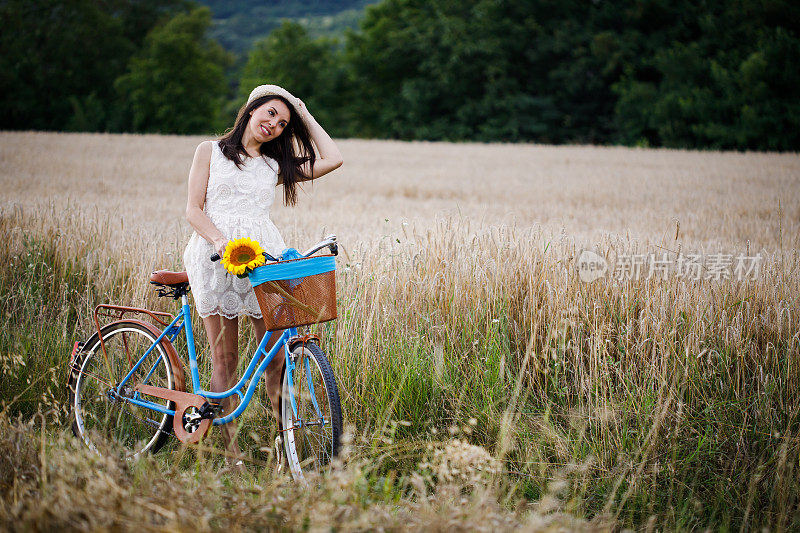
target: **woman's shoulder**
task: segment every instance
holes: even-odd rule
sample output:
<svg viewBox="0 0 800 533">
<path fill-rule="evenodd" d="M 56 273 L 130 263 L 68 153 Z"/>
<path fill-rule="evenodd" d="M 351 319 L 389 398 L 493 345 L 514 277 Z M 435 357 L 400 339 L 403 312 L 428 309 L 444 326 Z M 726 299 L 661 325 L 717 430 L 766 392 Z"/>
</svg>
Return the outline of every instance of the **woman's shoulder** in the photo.
<svg viewBox="0 0 800 533">
<path fill-rule="evenodd" d="M 195 160 L 209 162 L 212 156 L 213 146 L 216 145 L 216 141 L 202 141 L 197 147 L 194 156 Z"/>
<path fill-rule="evenodd" d="M 207 156 L 210 156 L 215 149 L 219 149 L 219 140 L 207 140 L 199 143 L 196 150 L 196 153 Z"/>
</svg>

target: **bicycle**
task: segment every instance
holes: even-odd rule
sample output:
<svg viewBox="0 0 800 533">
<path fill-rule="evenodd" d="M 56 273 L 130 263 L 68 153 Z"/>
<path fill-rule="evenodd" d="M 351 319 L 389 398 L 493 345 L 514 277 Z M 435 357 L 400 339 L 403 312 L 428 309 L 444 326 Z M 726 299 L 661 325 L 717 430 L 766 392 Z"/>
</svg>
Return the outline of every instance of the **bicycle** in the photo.
<svg viewBox="0 0 800 533">
<path fill-rule="evenodd" d="M 284 349 L 285 360 L 281 381 L 279 433 L 275 445 L 277 454 L 282 446 L 292 476 L 302 478 L 303 472 L 325 466 L 338 452 L 342 429 L 342 417 L 338 389 L 332 368 L 321 348 L 318 336 L 308 333 L 300 334 L 297 328 L 336 318 L 334 271 L 338 249 L 335 235 L 330 235 L 302 255 L 290 248 L 278 259 L 264 254 L 270 262 L 249 274 L 268 328 L 239 381 L 228 391 L 212 392 L 201 389 L 188 295 L 190 286 L 185 272 L 158 271 L 150 274 L 159 296 L 181 300 L 181 312 L 176 315 L 140 308 L 103 304 L 94 309 L 95 332 L 85 341 L 75 343 L 71 354 L 68 384 L 73 432 L 91 449 L 100 454 L 107 441 L 113 441 L 125 448 L 127 458 L 134 459 L 147 452 L 157 452 L 171 435 L 183 443 L 198 443 L 214 425 L 226 424 L 237 418 L 247 409 L 262 375 L 279 350 Z M 173 343 L 183 331 L 186 342 L 192 390 L 187 392 L 183 366 Z M 219 400 L 239 395 L 239 405 L 230 413 L 221 413 Z M 275 329 L 283 329 L 281 336 L 267 353 L 266 346 Z M 101 327 L 100 316 L 115 319 Z M 151 322 L 125 315 L 149 316 Z M 330 249 L 328 255 L 313 255 L 326 248 Z M 328 293 L 320 298 L 319 291 Z"/>
</svg>

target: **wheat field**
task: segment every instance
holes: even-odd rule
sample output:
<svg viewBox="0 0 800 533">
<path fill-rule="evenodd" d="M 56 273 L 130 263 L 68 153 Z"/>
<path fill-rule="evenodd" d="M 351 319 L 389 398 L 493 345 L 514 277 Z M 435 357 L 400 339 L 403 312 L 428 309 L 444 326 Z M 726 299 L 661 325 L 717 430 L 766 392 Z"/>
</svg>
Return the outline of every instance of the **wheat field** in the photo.
<svg viewBox="0 0 800 533">
<path fill-rule="evenodd" d="M 329 233 L 337 233 L 343 250 L 337 261 L 339 319 L 320 328 L 339 381 L 349 435 L 345 461 L 304 492 L 273 470 L 268 455 L 253 453 L 247 475 L 216 481 L 218 446 L 200 450 L 173 449 L 133 465 L 92 457 L 69 437 L 63 405 L 64 362 L 73 341 L 89 334 L 92 306 L 107 300 L 174 310 L 153 296 L 145 275 L 154 268 L 179 268 L 190 229 L 183 217 L 188 169 L 200 137 L 4 132 L 0 134 L 0 195 L 2 350 L 2 523 L 22 530 L 67 525 L 81 529 L 189 529 L 195 516 L 163 491 L 205 495 L 201 529 L 239 528 L 450 529 L 796 529 L 800 524 L 799 321 L 800 157 L 796 154 L 700 152 L 610 147 L 340 140 L 344 167 L 304 187 L 296 207 L 273 206 L 273 219 L 288 243 L 301 249 Z M 591 249 L 612 262 L 629 253 L 758 254 L 764 259 L 755 279 L 646 279 L 581 281 L 576 265 L 583 249 Z M 256 418 L 242 420 L 240 438 L 256 449 L 274 423 Z"/>
<path fill-rule="evenodd" d="M 514 224 L 521 228 L 536 226 L 558 234 L 562 232 L 579 243 L 590 244 L 608 234 L 651 242 L 672 242 L 678 221 L 683 247 L 731 249 L 750 241 L 753 249 L 797 248 L 800 219 L 800 158 L 794 154 L 731 153 L 601 147 L 343 140 L 338 142 L 346 162 L 341 169 L 305 187 L 296 208 L 285 208 L 276 201 L 273 219 L 289 241 L 309 241 L 326 232 L 336 232 L 345 243 L 372 242 L 386 235 L 397 236 L 404 221 L 425 231 L 436 217 L 467 217 L 475 228 Z M 2 133 L 0 149 L 2 197 L 3 205 L 67 207 L 74 204 L 109 216 L 121 224 L 116 236 L 139 233 L 183 244 L 191 231 L 183 219 L 188 171 L 196 145 L 207 138 L 172 136 L 81 134 Z M 171 250 L 154 246 L 151 256 Z M 783 242 L 778 242 L 782 222 Z"/>
</svg>

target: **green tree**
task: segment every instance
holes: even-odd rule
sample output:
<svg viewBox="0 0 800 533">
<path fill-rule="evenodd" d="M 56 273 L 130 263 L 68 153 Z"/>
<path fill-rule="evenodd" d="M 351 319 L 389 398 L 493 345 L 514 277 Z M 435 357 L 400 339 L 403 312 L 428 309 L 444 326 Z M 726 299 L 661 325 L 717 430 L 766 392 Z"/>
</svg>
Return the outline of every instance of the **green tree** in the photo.
<svg viewBox="0 0 800 533">
<path fill-rule="evenodd" d="M 800 143 L 800 76 L 795 65 L 800 61 L 800 11 L 795 3 L 778 0 L 766 4 L 752 0 L 742 0 L 729 4 L 689 4 L 671 7 L 672 17 L 680 20 L 677 31 L 671 29 L 669 41 L 654 41 L 651 35 L 637 40 L 642 50 L 626 67 L 624 75 L 613 87 L 617 94 L 616 113 L 619 140 L 626 143 L 642 143 L 675 147 L 741 149 L 798 150 Z"/>
<path fill-rule="evenodd" d="M 311 39 L 305 29 L 295 22 L 284 21 L 281 26 L 272 31 L 266 38 L 256 43 L 250 52 L 240 78 L 238 104 L 244 101 L 254 87 L 267 83 L 280 85 L 302 99 L 318 121 L 324 125 L 332 135 L 348 135 L 346 115 L 348 90 L 345 84 L 341 55 L 336 41 L 328 38 Z"/>
<path fill-rule="evenodd" d="M 796 65 L 800 59 L 800 8 L 796 2 L 744 0 L 726 3 L 683 0 L 629 0 L 621 2 L 588 2 L 581 0 L 387 0 L 367 8 L 359 31 L 347 33 L 345 61 L 358 112 L 351 114 L 357 135 L 411 139 L 536 140 L 542 142 L 638 143 L 683 147 L 797 149 L 800 93 Z"/>
<path fill-rule="evenodd" d="M 16 0 L 0 1 L 0 15 L 4 28 L 0 36 L 0 127 L 9 129 L 90 130 L 116 129 L 115 118 L 117 113 L 113 81 L 123 72 L 130 57 L 140 45 L 145 33 L 159 18 L 175 11 L 183 2 L 179 0 L 43 0 L 35 2 Z"/>
<path fill-rule="evenodd" d="M 772 31 L 762 31 L 755 49 L 739 65 L 735 75 L 739 90 L 738 114 L 737 121 L 739 133 L 736 140 L 739 147 L 775 150 L 800 150 L 800 72 L 797 67 L 800 56 L 800 39 L 784 28 L 777 28 Z"/>
<path fill-rule="evenodd" d="M 150 31 L 145 39 L 143 49 L 132 57 L 126 73 L 118 78 L 115 85 L 121 97 L 126 101 L 130 111 L 131 125 L 133 131 L 187 134 L 210 131 L 218 127 L 219 113 L 227 91 L 224 70 L 232 61 L 231 56 L 205 35 L 211 23 L 211 14 L 209 8 L 197 8 L 188 13 L 181 13 Z"/>
<path fill-rule="evenodd" d="M 366 7 L 365 14 L 358 32 L 346 32 L 345 61 L 349 79 L 356 95 L 350 104 L 358 107 L 358 112 L 354 113 L 352 127 L 363 137 L 421 138 L 409 122 L 402 119 L 405 114 L 403 92 L 404 80 L 414 80 L 418 75 L 418 65 L 422 62 L 425 52 L 425 34 L 429 31 L 426 24 L 425 1 L 385 0 L 379 4 Z"/>
<path fill-rule="evenodd" d="M 54 0 L 34 3 L 11 0 L 0 4 L 0 14 L 4 27 L 0 37 L 0 87 L 3 95 L 0 111 L 0 122 L 4 128 L 41 129 L 64 129 L 72 113 L 74 104 L 91 95 L 96 99 L 106 100 L 109 86 L 113 80 L 108 74 L 123 70 L 125 57 L 132 52 L 132 45 L 121 34 L 121 22 L 113 17 L 94 2 L 80 0 L 68 2 Z M 99 116 L 92 117 L 89 127 L 100 128 L 105 117 L 101 109 Z"/>
<path fill-rule="evenodd" d="M 595 40 L 585 12 L 599 9 L 582 2 L 521 2 L 506 0 L 388 0 L 367 9 L 359 31 L 348 34 L 347 61 L 353 85 L 359 93 L 361 130 L 376 136 L 431 139 L 522 140 L 564 141 L 585 137 L 593 142 L 607 138 L 613 112 L 609 82 L 619 72 L 616 43 L 613 39 Z"/>
</svg>

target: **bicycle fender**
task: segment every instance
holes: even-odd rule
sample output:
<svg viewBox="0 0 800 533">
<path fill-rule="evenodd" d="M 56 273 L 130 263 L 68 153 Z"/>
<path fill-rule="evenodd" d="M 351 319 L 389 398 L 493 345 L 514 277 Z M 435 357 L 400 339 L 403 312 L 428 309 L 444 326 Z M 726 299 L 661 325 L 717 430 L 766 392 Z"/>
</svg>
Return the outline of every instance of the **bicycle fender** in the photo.
<svg viewBox="0 0 800 533">
<path fill-rule="evenodd" d="M 186 389 L 184 370 L 176 350 L 170 341 L 165 336 L 161 342 L 168 357 L 175 381 L 174 390 L 179 391 L 185 391 Z M 163 332 L 150 323 L 135 319 L 125 319 L 109 323 L 103 329 L 118 323 L 135 323 L 147 328 L 156 338 Z"/>
<path fill-rule="evenodd" d="M 289 347 L 289 351 L 293 351 L 297 345 L 304 345 L 307 343 L 313 342 L 319 345 L 320 343 L 320 338 L 315 334 L 311 333 L 300 336 L 299 335 L 289 338 L 287 342 Z"/>
<path fill-rule="evenodd" d="M 68 390 L 74 393 L 75 382 L 80 372 L 79 365 L 82 359 L 83 351 L 86 346 L 92 346 L 99 341 L 99 336 L 96 331 L 91 334 L 88 339 L 82 342 L 82 347 L 80 341 L 75 343 L 68 365 L 67 386 Z"/>
<path fill-rule="evenodd" d="M 74 384 L 80 371 L 78 365 L 83 353 L 83 348 L 88 345 L 92 346 L 91 342 L 96 340 L 98 336 L 96 332 L 89 337 L 89 339 L 83 342 L 77 341 L 74 343 L 73 350 L 68 363 L 68 371 L 66 385 L 68 389 L 74 393 Z"/>
</svg>

